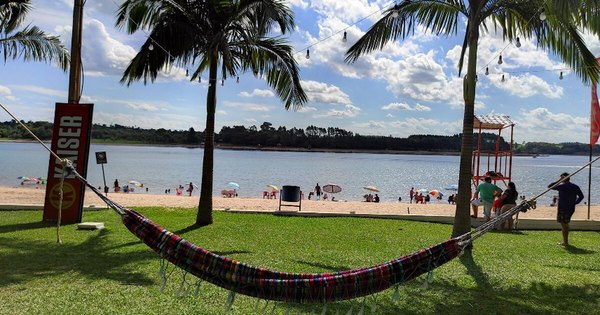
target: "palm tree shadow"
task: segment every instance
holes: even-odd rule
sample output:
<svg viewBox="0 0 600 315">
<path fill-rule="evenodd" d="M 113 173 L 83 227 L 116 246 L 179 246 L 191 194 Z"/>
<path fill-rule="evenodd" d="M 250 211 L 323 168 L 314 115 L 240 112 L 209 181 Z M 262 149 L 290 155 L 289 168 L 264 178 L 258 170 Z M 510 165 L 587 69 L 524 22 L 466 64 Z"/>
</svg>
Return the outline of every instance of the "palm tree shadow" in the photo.
<svg viewBox="0 0 600 315">
<path fill-rule="evenodd" d="M 41 221 L 37 222 L 33 222 L 17 224 L 5 225 L 0 226 L 0 234 L 13 232 L 26 230 L 33 229 L 37 229 L 42 228 L 49 227 L 57 224 L 46 222 Z"/>
<path fill-rule="evenodd" d="M 60 277 L 71 272 L 77 273 L 89 279 L 108 279 L 128 285 L 153 285 L 156 281 L 132 266 L 138 265 L 142 261 L 157 259 L 157 255 L 142 244 L 138 243 L 138 247 L 116 250 L 106 238 L 112 233 L 107 229 L 103 229 L 90 236 L 81 236 L 85 241 L 64 241 L 59 245 L 52 241 L 46 241 L 35 239 L 17 239 L 0 237 L 0 247 L 6 249 L 5 253 L 0 256 L 0 266 L 12 266 L 2 271 L 3 275 L 0 279 L 0 286 L 22 283 L 26 283 L 40 275 Z"/>
<path fill-rule="evenodd" d="M 184 228 L 174 231 L 172 231 L 174 234 L 181 235 L 201 228 L 205 226 L 196 224 L 192 224 Z"/>
<path fill-rule="evenodd" d="M 488 275 L 484 272 L 482 268 L 474 261 L 472 254 L 472 246 L 465 249 L 463 254 L 458 258 L 467 270 L 467 274 L 471 276 L 482 290 L 491 289 L 491 285 L 488 279 L 489 279 Z"/>
</svg>

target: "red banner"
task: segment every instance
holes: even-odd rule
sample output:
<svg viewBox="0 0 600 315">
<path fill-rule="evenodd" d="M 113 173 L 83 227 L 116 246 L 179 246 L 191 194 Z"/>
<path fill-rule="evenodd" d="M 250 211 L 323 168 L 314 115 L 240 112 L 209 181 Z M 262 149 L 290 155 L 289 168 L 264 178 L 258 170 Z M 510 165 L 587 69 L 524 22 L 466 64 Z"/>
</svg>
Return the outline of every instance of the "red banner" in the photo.
<svg viewBox="0 0 600 315">
<path fill-rule="evenodd" d="M 92 122 L 93 104 L 74 104 L 56 103 L 51 150 L 58 155 L 60 159 L 51 154 L 49 162 L 43 219 L 45 221 L 57 221 L 62 197 L 61 223 L 81 223 L 85 189 L 85 185 L 71 174 L 65 174 L 61 197 L 61 178 L 63 174 L 61 159 L 67 159 L 72 161 L 74 168 L 81 176 L 86 177 L 90 143 Z"/>
<path fill-rule="evenodd" d="M 592 87 L 591 108 L 590 134 L 590 146 L 593 147 L 598 140 L 600 133 L 600 108 L 597 93 L 597 85 L 593 83 Z M 596 61 L 600 63 L 600 58 L 597 58 Z"/>
</svg>

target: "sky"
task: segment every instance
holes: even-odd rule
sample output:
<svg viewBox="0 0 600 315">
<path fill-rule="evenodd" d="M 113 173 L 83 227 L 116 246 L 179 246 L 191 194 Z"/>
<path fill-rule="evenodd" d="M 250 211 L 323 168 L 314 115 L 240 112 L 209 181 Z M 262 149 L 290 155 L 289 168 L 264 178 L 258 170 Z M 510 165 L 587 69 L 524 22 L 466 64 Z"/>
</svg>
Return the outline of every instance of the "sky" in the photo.
<svg viewBox="0 0 600 315">
<path fill-rule="evenodd" d="M 337 127 L 363 135 L 406 137 L 416 134 L 451 135 L 461 133 L 463 113 L 462 80 L 458 75 L 457 65 L 462 43 L 464 18 L 457 36 L 440 37 L 420 29 L 412 36 L 403 40 L 388 43 L 383 50 L 364 55 L 351 65 L 343 61 L 346 50 L 363 35 L 393 2 L 357 0 L 284 0 L 294 12 L 297 30 L 286 35 L 300 67 L 300 78 L 309 100 L 301 110 L 285 110 L 284 104 L 264 81 L 249 73 L 240 75 L 239 83 L 230 78 L 217 87 L 216 132 L 224 126 L 258 126 L 269 121 L 274 127 L 305 128 L 310 125 L 321 127 Z M 186 130 L 192 127 L 198 131 L 204 130 L 206 113 L 207 73 L 202 74 L 202 82 L 192 81 L 185 75 L 187 67 L 165 69 L 154 83 L 136 82 L 129 86 L 118 83 L 124 70 L 150 33 L 141 31 L 131 35 L 115 26 L 116 10 L 123 0 L 87 0 L 85 4 L 82 52 L 83 78 L 81 103 L 94 103 L 93 122 L 99 124 Z M 515 123 L 513 140 L 518 143 L 539 141 L 552 143 L 569 142 L 589 143 L 590 86 L 582 83 L 560 59 L 537 48 L 534 41 L 521 40 L 521 47 L 502 40 L 501 34 L 482 35 L 479 46 L 477 95 L 475 113 L 479 115 L 498 114 L 510 116 Z M 0 102 L 22 121 L 53 121 L 55 102 L 67 102 L 69 74 L 50 64 L 9 59 L 0 68 Z M 66 47 L 70 49 L 74 0 L 39 0 L 33 1 L 33 8 L 24 25 L 35 25 L 50 34 L 59 36 Z M 600 40 L 588 34 L 582 34 L 593 53 L 600 57 Z M 0 121 L 7 121 L 12 118 L 2 110 Z M 347 42 L 341 41 L 344 30 L 347 34 Z M 503 64 L 497 64 L 499 54 L 503 56 Z M 483 74 L 487 66 L 490 75 Z M 311 58 L 305 57 L 308 48 Z M 502 134 L 509 139 L 508 131 Z"/>
</svg>

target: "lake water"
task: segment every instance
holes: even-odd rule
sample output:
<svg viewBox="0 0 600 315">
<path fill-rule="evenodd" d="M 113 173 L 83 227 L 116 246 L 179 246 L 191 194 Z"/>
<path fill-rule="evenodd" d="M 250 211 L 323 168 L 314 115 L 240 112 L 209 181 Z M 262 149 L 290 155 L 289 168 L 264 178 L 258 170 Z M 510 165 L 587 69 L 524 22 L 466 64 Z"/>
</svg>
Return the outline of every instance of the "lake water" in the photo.
<svg viewBox="0 0 600 315">
<path fill-rule="evenodd" d="M 437 189 L 448 195 L 452 192 L 443 189 L 458 182 L 459 156 L 376 154 L 358 153 L 283 152 L 227 150 L 216 149 L 215 154 L 214 177 L 214 194 L 218 195 L 221 189 L 226 189 L 228 182 L 237 182 L 242 187 L 238 192 L 241 197 L 260 197 L 267 185 L 298 185 L 306 193 L 312 190 L 316 184 L 336 183 L 342 187 L 343 191 L 335 195 L 337 199 L 361 200 L 366 191 L 361 187 L 371 185 L 379 188 L 381 200 L 385 202 L 397 201 L 399 195 L 406 201 L 410 187 L 432 189 Z M 135 180 L 145 184 L 150 193 L 160 194 L 170 187 L 173 194 L 176 186 L 192 182 L 199 185 L 201 181 L 202 148 L 161 147 L 114 145 L 91 145 L 87 179 L 95 186 L 103 186 L 102 166 L 96 163 L 94 152 L 103 151 L 107 153 L 108 163 L 104 165 L 107 186 L 111 187 L 116 178 L 123 185 L 129 180 Z M 564 156 L 557 155 L 535 158 L 524 156 L 514 156 L 512 177 L 520 194 L 531 197 L 544 191 L 549 183 L 557 179 L 562 172 L 573 172 L 588 162 L 588 156 Z M 49 154 L 40 144 L 0 142 L 0 185 L 18 187 L 20 183 L 19 176 L 36 177 L 45 177 L 47 173 Z M 600 193 L 596 193 L 600 176 L 600 161 L 592 169 L 592 204 L 600 204 Z M 587 198 L 588 169 L 573 176 L 572 181 L 580 186 Z M 539 198 L 542 203 L 550 203 L 551 193 Z M 501 181 L 497 184 L 504 188 Z"/>
</svg>

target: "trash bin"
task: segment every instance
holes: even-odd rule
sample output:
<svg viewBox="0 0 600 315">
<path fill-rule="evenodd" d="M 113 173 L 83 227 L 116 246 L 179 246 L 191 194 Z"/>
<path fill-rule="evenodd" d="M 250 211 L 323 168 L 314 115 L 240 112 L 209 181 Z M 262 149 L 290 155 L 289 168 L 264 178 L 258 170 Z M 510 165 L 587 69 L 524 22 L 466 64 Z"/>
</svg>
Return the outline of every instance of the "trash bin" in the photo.
<svg viewBox="0 0 600 315">
<path fill-rule="evenodd" d="M 282 187 L 281 196 L 281 200 L 287 202 L 296 202 L 300 201 L 300 187 L 298 186 L 284 186 Z"/>
<path fill-rule="evenodd" d="M 297 207 L 299 212 L 301 209 L 301 192 L 299 186 L 282 186 L 282 190 L 280 191 L 279 206 L 279 212 L 282 206 L 286 206 Z M 282 202 L 288 202 L 299 203 L 297 204 L 282 204 Z"/>
</svg>

